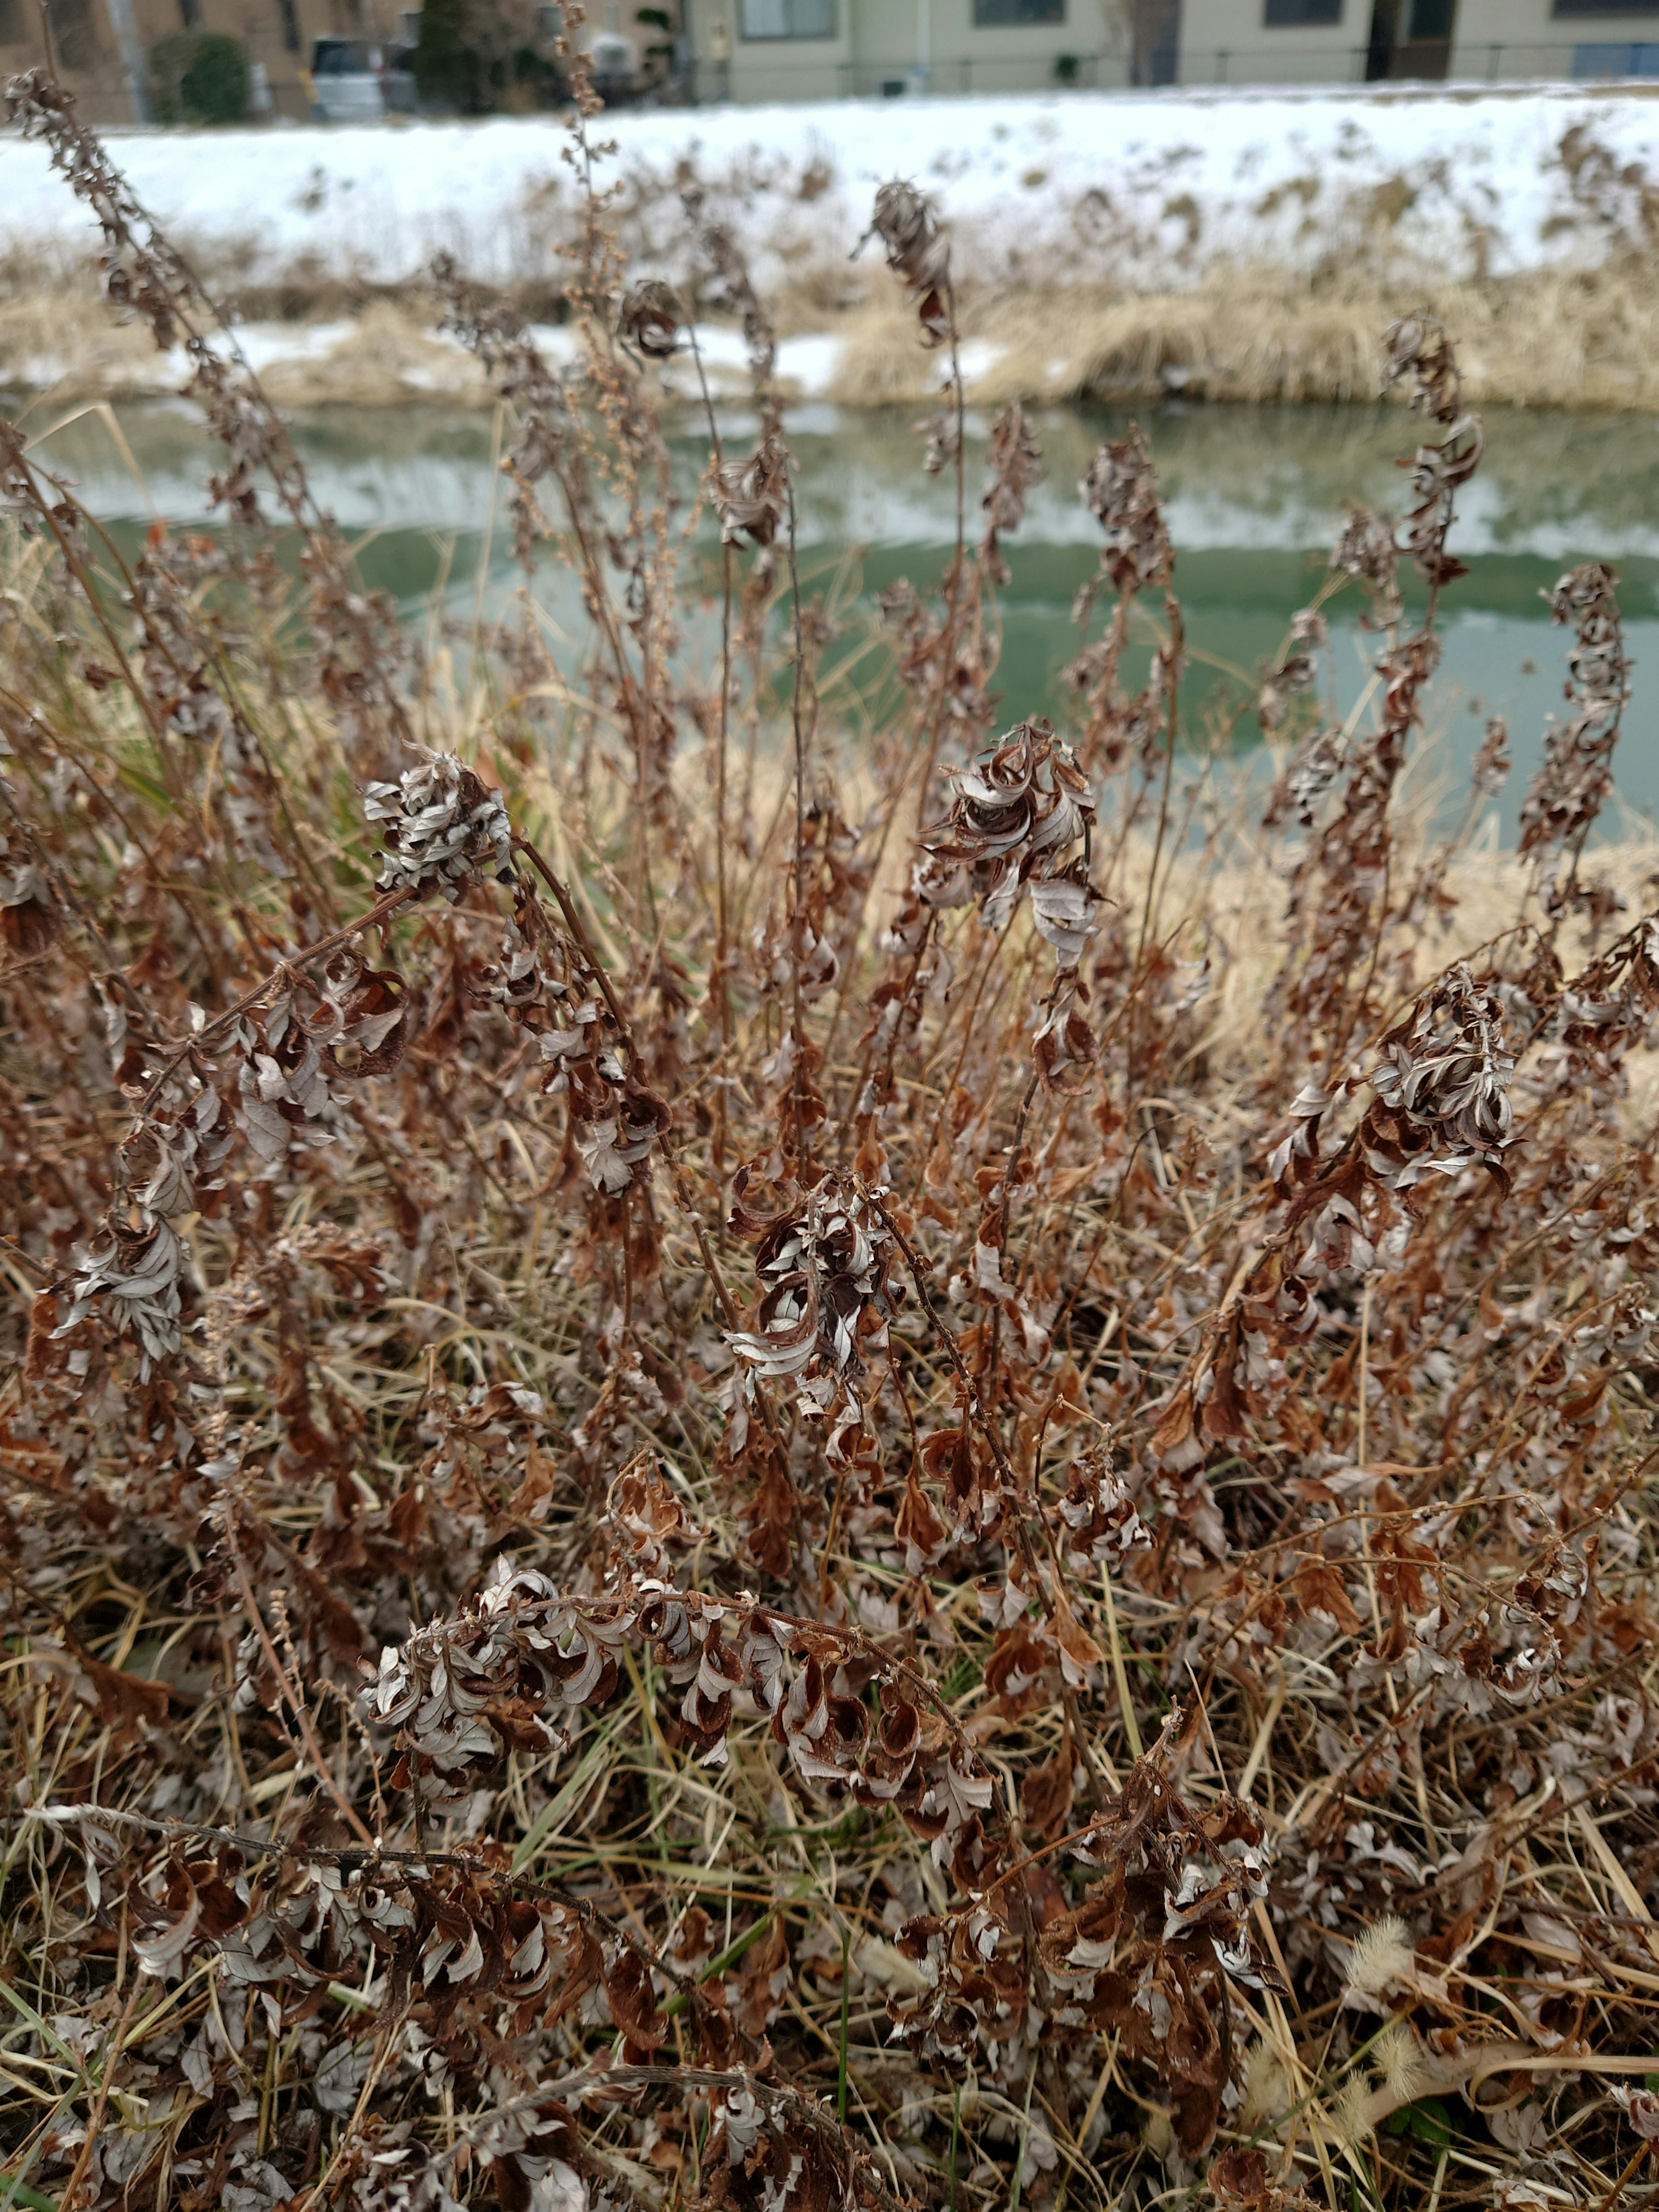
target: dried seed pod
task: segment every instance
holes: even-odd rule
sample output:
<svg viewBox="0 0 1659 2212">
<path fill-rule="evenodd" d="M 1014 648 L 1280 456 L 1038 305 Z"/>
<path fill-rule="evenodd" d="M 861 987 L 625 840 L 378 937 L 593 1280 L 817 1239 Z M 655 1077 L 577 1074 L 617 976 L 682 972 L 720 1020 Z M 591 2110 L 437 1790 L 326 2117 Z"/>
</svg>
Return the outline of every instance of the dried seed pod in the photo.
<svg viewBox="0 0 1659 2212">
<path fill-rule="evenodd" d="M 1419 447 L 1413 462 L 1413 488 L 1418 502 L 1407 518 L 1407 548 L 1419 574 L 1435 588 L 1468 573 L 1466 564 L 1445 554 L 1445 544 L 1454 515 L 1455 494 L 1474 474 L 1484 452 L 1484 430 L 1479 416 L 1464 410 L 1455 351 L 1442 325 L 1431 317 L 1405 319 L 1389 326 L 1385 337 L 1385 382 L 1391 385 L 1409 375 L 1413 379 L 1413 408 L 1444 428 L 1443 438 Z"/>
<path fill-rule="evenodd" d="M 745 1392 L 752 1403 L 755 1376 L 788 1380 L 803 1418 L 830 1426 L 829 1456 L 842 1459 L 863 1426 L 864 1410 L 857 1392 L 867 1352 L 885 1345 L 885 1326 L 879 1307 L 887 1301 L 887 1267 L 893 1241 L 875 1200 L 850 1179 L 831 1175 L 763 1228 L 755 1264 L 760 1298 L 755 1329 L 727 1333 L 727 1341 L 750 1372 Z M 734 1181 L 734 1228 L 744 1219 L 743 1198 L 751 1171 L 744 1169 Z"/>
<path fill-rule="evenodd" d="M 1039 721 L 1018 725 L 969 768 L 949 771 L 955 798 L 947 820 L 926 835 L 912 875 L 915 896 L 927 906 L 948 907 L 975 902 L 988 927 L 1004 929 L 1027 883 L 1067 878 L 1075 848 L 1094 813 L 1094 796 L 1069 747 L 1054 738 L 1050 725 Z M 1088 920 L 1077 902 L 1087 890 L 1073 880 L 1071 890 L 1051 894 L 1050 914 L 1057 930 L 1073 910 L 1080 924 Z"/>
<path fill-rule="evenodd" d="M 1392 527 L 1370 508 L 1353 507 L 1331 551 L 1330 566 L 1334 570 L 1361 579 L 1371 586 L 1376 599 L 1376 613 L 1370 619 L 1376 626 L 1388 627 L 1399 621 L 1402 609 L 1399 584 L 1399 550 Z"/>
<path fill-rule="evenodd" d="M 1547 855 L 1582 845 L 1613 787 L 1610 764 L 1632 689 L 1614 573 L 1601 563 L 1586 563 L 1560 577 L 1550 595 L 1553 619 L 1576 630 L 1568 654 L 1569 676 L 1565 695 L 1575 712 L 1565 724 L 1552 718 L 1545 734 L 1544 757 L 1522 807 L 1520 850 Z M 1547 897 L 1553 912 L 1569 894 L 1558 891 L 1552 867 Z"/>
<path fill-rule="evenodd" d="M 1430 1171 L 1450 1176 L 1477 1162 L 1501 1170 L 1503 1152 L 1515 1141 L 1510 1093 L 1516 1064 L 1504 1042 L 1502 1005 L 1461 963 L 1381 1040 L 1369 1079 L 1399 1134 L 1373 1109 L 1361 1140 L 1397 1190 L 1408 1188 Z"/>
<path fill-rule="evenodd" d="M 994 424 L 990 445 L 991 479 L 981 502 L 988 521 L 982 550 L 988 571 L 1002 584 L 1009 581 L 1009 573 L 1000 554 L 1000 538 L 1018 529 L 1024 520 L 1028 493 L 1042 477 L 1042 454 L 1034 432 L 1018 400 L 1000 410 Z M 954 428 L 957 416 L 951 410 L 948 417 Z M 935 472 L 930 447 L 929 472 Z"/>
<path fill-rule="evenodd" d="M 787 520 L 788 503 L 788 454 L 780 437 L 769 435 L 747 459 L 726 462 L 715 469 L 713 478 L 713 499 L 720 519 L 724 542 L 735 544 L 745 538 L 754 545 L 770 546 Z"/>
<path fill-rule="evenodd" d="M 1324 616 L 1317 609 L 1307 608 L 1298 611 L 1291 618 L 1290 647 L 1281 661 L 1270 671 L 1257 696 L 1256 715 L 1265 734 L 1272 734 L 1282 726 L 1291 698 L 1310 686 L 1316 672 L 1315 655 L 1328 643 L 1328 629 Z"/>
<path fill-rule="evenodd" d="M 674 357 L 685 319 L 679 300 L 672 289 L 659 279 L 648 279 L 630 286 L 623 296 L 617 313 L 617 334 L 652 360 L 663 361 Z"/>
<path fill-rule="evenodd" d="M 883 242 L 889 268 L 901 279 L 910 298 L 916 302 L 925 344 L 934 348 L 950 340 L 952 323 L 949 244 L 933 201 L 915 185 L 901 179 L 883 184 L 876 194 L 871 227 L 864 236 L 878 235 Z"/>
<path fill-rule="evenodd" d="M 1510 728 L 1507 720 L 1502 715 L 1492 715 L 1486 723 L 1482 743 L 1471 769 L 1471 789 L 1483 795 L 1494 796 L 1503 788 L 1513 767 L 1509 750 Z"/>
<path fill-rule="evenodd" d="M 502 884 L 514 882 L 511 825 L 501 793 L 489 789 L 455 755 L 433 755 L 404 773 L 397 783 L 373 782 L 365 790 L 364 813 L 368 822 L 384 823 L 382 866 L 377 882 L 382 890 L 435 887 L 453 903 L 465 886 L 489 872 Z"/>
<path fill-rule="evenodd" d="M 1096 517 L 1106 538 L 1101 561 L 1115 588 L 1124 594 L 1168 583 L 1174 566 L 1174 552 L 1163 517 L 1149 445 L 1139 426 L 1133 426 L 1125 441 L 1103 443 L 1097 450 L 1078 488 L 1082 503 Z"/>
</svg>

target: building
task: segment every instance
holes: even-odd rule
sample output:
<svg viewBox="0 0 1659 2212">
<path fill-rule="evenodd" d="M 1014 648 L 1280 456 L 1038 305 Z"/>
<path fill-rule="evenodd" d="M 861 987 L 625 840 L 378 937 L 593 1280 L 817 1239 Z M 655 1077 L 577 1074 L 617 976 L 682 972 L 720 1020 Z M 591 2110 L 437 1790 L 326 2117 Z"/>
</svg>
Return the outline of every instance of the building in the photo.
<svg viewBox="0 0 1659 2212">
<path fill-rule="evenodd" d="M 1659 0 L 682 0 L 681 47 L 684 73 L 697 100 L 764 100 L 1054 89 L 1070 85 L 1112 88 L 1139 84 L 1332 84 L 1397 80 L 1472 81 L 1659 76 Z"/>
<path fill-rule="evenodd" d="M 1545 76 L 1596 79 L 1616 77 L 1659 77 L 1659 0 L 1458 0 L 1450 73 L 1460 79 L 1498 81 Z"/>
<path fill-rule="evenodd" d="M 1659 76 L 1659 0 L 678 0 L 646 9 L 629 0 L 590 0 L 590 17 L 648 56 L 674 52 L 678 93 L 700 104 L 1036 91 L 1157 85 L 1315 85 L 1402 80 L 1483 82 Z M 158 39 L 186 29 L 227 31 L 241 39 L 275 112 L 299 118 L 308 109 L 303 72 L 317 36 L 412 40 L 419 15 L 402 0 L 46 0 L 56 64 L 94 123 L 131 121 L 147 82 L 147 57 Z M 0 0 L 0 77 L 43 60 L 40 0 Z M 558 9 L 538 9 L 538 39 L 556 35 Z"/>
<path fill-rule="evenodd" d="M 1285 83 L 1412 80 L 1486 82 L 1659 76 L 1659 0 L 1181 0 L 1178 76 L 1182 83 Z"/>
<path fill-rule="evenodd" d="M 147 111 L 150 50 L 163 38 L 189 31 L 228 33 L 241 40 L 255 73 L 256 106 L 300 118 L 309 112 L 302 76 L 315 38 L 333 33 L 390 40 L 400 35 L 397 0 L 47 0 L 44 11 L 37 0 L 0 0 L 0 80 L 46 61 L 41 21 L 43 11 L 50 25 L 53 63 L 88 121 L 100 125 L 130 123 Z"/>
<path fill-rule="evenodd" d="M 1121 88 L 1135 81 L 1134 14 L 1152 24 L 1145 81 L 1171 80 L 1178 10 L 1152 0 L 681 0 L 682 61 L 697 100 L 739 101 L 1050 90 L 1068 86 Z M 1149 58 L 1162 42 L 1162 69 Z"/>
<path fill-rule="evenodd" d="M 339 119 L 366 120 L 380 112 L 378 100 L 350 97 L 353 84 L 368 85 L 380 60 L 393 67 L 393 49 L 414 47 L 422 12 L 408 0 L 0 0 L 0 80 L 47 61 L 42 21 L 50 26 L 52 65 L 76 95 L 87 120 L 103 125 L 143 120 L 155 73 L 150 64 L 158 41 L 190 33 L 226 33 L 240 41 L 253 70 L 255 114 L 303 119 L 317 114 L 308 70 L 318 39 L 335 42 L 331 67 L 347 74 L 321 80 L 334 91 L 331 105 Z M 557 0 L 477 0 L 481 20 L 509 67 L 488 94 L 491 105 L 503 112 L 528 112 L 550 104 L 549 80 L 563 84 L 553 66 L 564 26 Z M 581 36 L 602 89 L 609 75 L 636 92 L 641 85 L 660 81 L 674 51 L 672 15 L 662 6 L 635 8 L 632 0 L 589 0 L 587 28 Z M 637 35 L 619 33 L 625 18 Z"/>
</svg>

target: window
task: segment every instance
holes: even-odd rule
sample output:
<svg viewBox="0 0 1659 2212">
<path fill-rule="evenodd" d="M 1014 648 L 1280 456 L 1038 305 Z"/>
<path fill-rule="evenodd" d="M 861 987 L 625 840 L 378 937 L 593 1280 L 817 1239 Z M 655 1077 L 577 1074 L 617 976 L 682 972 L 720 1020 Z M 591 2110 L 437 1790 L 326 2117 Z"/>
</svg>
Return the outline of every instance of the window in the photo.
<svg viewBox="0 0 1659 2212">
<path fill-rule="evenodd" d="M 1337 26 L 1342 22 L 1343 0 L 1266 0 L 1265 21 L 1267 27 L 1323 26 Z"/>
<path fill-rule="evenodd" d="M 1553 15 L 1557 19 L 1581 16 L 1616 17 L 1659 16 L 1659 0 L 1553 0 Z"/>
<path fill-rule="evenodd" d="M 1066 22 L 1066 0 L 974 0 L 973 19 L 975 27 L 1000 27 L 1042 24 L 1058 25 Z"/>
<path fill-rule="evenodd" d="M 380 66 L 380 51 L 367 41 L 324 38 L 314 42 L 313 70 L 313 76 L 357 76 L 372 74 Z"/>
<path fill-rule="evenodd" d="M 301 50 L 301 37 L 300 22 L 295 0 L 278 0 L 283 47 L 289 53 L 298 54 Z"/>
<path fill-rule="evenodd" d="M 0 46 L 23 44 L 21 0 L 0 0 Z"/>
<path fill-rule="evenodd" d="M 1573 52 L 1572 76 L 1578 79 L 1595 79 L 1659 76 L 1659 42 L 1599 43 L 1576 44 Z"/>
<path fill-rule="evenodd" d="M 1411 42 L 1449 40 L 1452 27 L 1453 0 L 1413 0 L 1410 15 L 1408 37 Z"/>
<path fill-rule="evenodd" d="M 836 34 L 836 0 L 741 0 L 741 35 L 747 40 L 834 38 Z"/>
</svg>

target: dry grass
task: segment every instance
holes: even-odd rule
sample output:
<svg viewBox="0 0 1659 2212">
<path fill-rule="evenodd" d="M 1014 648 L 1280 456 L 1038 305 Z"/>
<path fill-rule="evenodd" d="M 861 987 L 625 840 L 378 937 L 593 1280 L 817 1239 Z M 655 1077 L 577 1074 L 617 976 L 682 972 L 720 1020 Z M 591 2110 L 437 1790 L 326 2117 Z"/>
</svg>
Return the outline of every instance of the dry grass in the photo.
<svg viewBox="0 0 1659 2212">
<path fill-rule="evenodd" d="M 0 416 L 1 1060 L 9 1370 L 0 1390 L 1 1690 L 11 1785 L 0 1850 L 0 2196 L 50 2212 L 1306 2212 L 1614 2204 L 1648 2154 L 1659 1894 L 1656 918 L 1651 839 L 1596 845 L 1630 675 L 1613 579 L 1591 563 L 1561 581 L 1573 703 L 1523 806 L 1526 856 L 1498 853 L 1482 819 L 1507 757 L 1493 727 L 1460 828 L 1448 831 L 1410 771 L 1456 504 L 1478 457 L 1444 333 L 1413 322 L 1388 341 L 1425 442 L 1403 521 L 1356 520 L 1325 587 L 1366 592 L 1378 682 L 1343 726 L 1328 709 L 1321 607 L 1294 611 L 1282 664 L 1208 716 L 1218 754 L 1253 711 L 1284 750 L 1266 808 L 1184 742 L 1182 617 L 1156 478 L 1139 434 L 1101 447 L 1085 481 L 1102 561 L 1082 604 L 1068 728 L 994 721 L 1001 560 L 989 538 L 888 600 L 898 702 L 874 729 L 817 676 L 834 619 L 793 580 L 793 480 L 767 324 L 729 238 L 698 241 L 749 323 L 758 445 L 712 444 L 695 512 L 673 508 L 648 356 L 679 328 L 676 302 L 628 285 L 597 204 L 574 270 L 586 374 L 558 382 L 516 325 L 444 281 L 510 431 L 505 501 L 525 570 L 507 620 L 410 634 L 363 592 L 266 397 L 210 347 L 193 387 L 223 442 L 217 535 L 155 533 L 131 568 Z M 890 267 L 951 356 L 938 230 L 901 187 L 880 203 Z M 111 252 L 161 327 L 211 318 L 186 277 L 118 219 Z M 118 204 L 104 155 L 39 81 L 29 109 L 83 195 Z M 1037 458 L 1012 409 L 995 424 L 991 514 L 1013 534 Z M 1163 641 L 1146 686 L 1128 691 L 1121 653 L 1137 606 Z M 578 578 L 589 624 L 562 629 L 540 596 L 550 569 Z M 1434 590 L 1414 623 L 1397 588 L 1407 557 Z M 930 434 L 951 468 L 960 389 Z"/>
<path fill-rule="evenodd" d="M 1152 399 L 1173 392 L 1221 402 L 1374 402 L 1377 391 L 1375 333 L 1407 298 L 1463 334 L 1462 357 L 1468 395 L 1477 404 L 1648 409 L 1659 404 L 1659 294 L 1650 264 L 1635 259 L 1582 275 L 1547 274 L 1476 286 L 1362 281 L 1312 286 L 1264 270 L 1232 273 L 1165 294 L 1100 293 L 1082 285 L 994 295 L 968 292 L 961 306 L 963 332 L 996 349 L 994 363 L 969 381 L 976 402 Z M 835 397 L 851 405 L 915 401 L 926 395 L 928 378 L 895 302 L 877 299 L 848 311 L 834 325 L 846 338 Z"/>
<path fill-rule="evenodd" d="M 1474 404 L 1587 410 L 1659 407 L 1659 289 L 1650 263 L 1633 258 L 1579 274 L 1547 273 L 1474 286 L 1363 280 L 1314 286 L 1263 270 L 1212 277 L 1191 288 L 1150 295 L 1045 285 L 1028 292 L 967 292 L 960 306 L 963 335 L 988 350 L 968 380 L 975 403 L 1152 400 L 1173 393 L 1224 403 L 1373 402 L 1376 396 L 1376 331 L 1406 298 L 1463 334 L 1465 383 Z M 295 286 L 279 301 L 294 352 L 274 357 L 266 378 L 281 404 L 403 404 L 414 392 L 469 406 L 488 404 L 490 388 L 471 363 L 434 339 L 433 307 L 418 293 L 369 299 Z M 29 385 L 51 374 L 54 395 L 66 399 L 155 391 L 167 384 L 143 329 L 112 323 L 81 276 L 40 289 L 19 283 L 0 291 L 0 384 Z M 918 403 L 936 390 L 935 366 L 917 350 L 901 306 L 884 291 L 834 306 L 807 285 L 781 304 L 781 329 L 833 334 L 841 349 L 825 397 L 852 407 Z M 344 324 L 339 341 L 319 354 L 308 333 Z M 249 305 L 262 319 L 273 304 L 262 299 Z"/>
</svg>

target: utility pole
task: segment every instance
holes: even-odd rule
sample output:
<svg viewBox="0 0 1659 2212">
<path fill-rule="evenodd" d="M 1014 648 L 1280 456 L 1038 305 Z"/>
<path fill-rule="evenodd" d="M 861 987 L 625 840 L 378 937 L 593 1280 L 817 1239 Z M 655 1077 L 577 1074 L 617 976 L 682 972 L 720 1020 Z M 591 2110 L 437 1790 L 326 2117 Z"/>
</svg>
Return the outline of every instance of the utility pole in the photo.
<svg viewBox="0 0 1659 2212">
<path fill-rule="evenodd" d="M 141 126 L 152 121 L 149 103 L 147 68 L 131 0 L 105 0 L 106 9 L 120 52 L 132 105 L 134 121 Z"/>
</svg>

